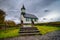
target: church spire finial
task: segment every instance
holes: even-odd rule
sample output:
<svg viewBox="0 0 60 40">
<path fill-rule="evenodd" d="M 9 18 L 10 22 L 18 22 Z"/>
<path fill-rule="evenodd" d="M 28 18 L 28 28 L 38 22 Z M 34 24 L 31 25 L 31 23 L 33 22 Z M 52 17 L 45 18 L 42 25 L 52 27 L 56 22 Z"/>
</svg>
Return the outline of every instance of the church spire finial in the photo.
<svg viewBox="0 0 60 40">
<path fill-rule="evenodd" d="M 25 11 L 24 3 L 21 9 L 21 10 L 24 9 Z"/>
</svg>

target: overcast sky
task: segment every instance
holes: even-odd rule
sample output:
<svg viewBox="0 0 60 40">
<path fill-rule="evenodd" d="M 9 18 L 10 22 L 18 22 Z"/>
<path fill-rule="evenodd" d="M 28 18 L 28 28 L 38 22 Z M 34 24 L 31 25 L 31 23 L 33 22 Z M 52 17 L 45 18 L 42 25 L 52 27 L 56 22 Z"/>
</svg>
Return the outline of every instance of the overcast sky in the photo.
<svg viewBox="0 0 60 40">
<path fill-rule="evenodd" d="M 13 20 L 17 23 L 18 23 L 20 19 L 18 18 L 20 18 L 21 10 L 20 10 L 23 4 L 24 4 L 24 5 L 26 9 L 26 13 L 32 14 L 37 16 L 38 17 L 40 22 L 54 21 L 60 21 L 60 0 L 0 0 L 0 9 L 4 10 L 6 13 L 6 20 Z"/>
</svg>

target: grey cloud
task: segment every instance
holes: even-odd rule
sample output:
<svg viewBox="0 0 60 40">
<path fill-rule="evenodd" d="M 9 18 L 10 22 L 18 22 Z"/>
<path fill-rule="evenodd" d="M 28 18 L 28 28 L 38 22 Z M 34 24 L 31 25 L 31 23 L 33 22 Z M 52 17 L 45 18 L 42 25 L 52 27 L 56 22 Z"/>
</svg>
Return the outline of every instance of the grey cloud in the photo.
<svg viewBox="0 0 60 40">
<path fill-rule="evenodd" d="M 10 9 L 14 9 L 19 5 L 17 4 L 23 0 L 1 0 L 0 3 L 0 7 L 5 7 L 9 9 L 10 11 Z"/>
<path fill-rule="evenodd" d="M 31 12 L 36 12 L 40 10 L 51 4 L 57 0 L 38 0 L 36 1 L 36 0 L 31 0 L 31 1 L 29 1 L 27 0 L 27 1 L 25 1 L 26 3 L 25 3 L 28 6 L 27 8 L 28 8 L 29 11 Z M 31 10 L 31 9 L 33 9 Z M 28 2 L 27 1 L 28 1 Z"/>
<path fill-rule="evenodd" d="M 45 15 L 44 9 L 45 10 L 45 7 L 47 10 L 51 11 L 52 9 L 49 10 L 49 8 L 52 8 L 48 6 L 51 6 L 51 4 L 53 4 L 55 2 L 59 0 L 0 0 L 0 8 L 4 8 L 7 9 L 6 13 L 9 15 L 7 16 L 9 19 L 11 17 L 19 16 L 16 19 L 20 17 L 20 10 L 23 4 L 25 5 L 26 8 L 28 13 L 31 13 L 34 14 L 39 17 L 39 18 Z M 56 7 L 54 7 L 54 10 Z M 48 7 L 48 8 L 47 7 Z M 58 10 L 58 9 L 57 9 Z M 47 13 L 46 14 L 47 14 Z"/>
<path fill-rule="evenodd" d="M 57 0 L 23 0 L 22 4 L 23 2 L 27 8 L 27 10 L 29 10 L 31 12 L 37 12 L 37 11 L 42 9 L 46 6 L 54 2 L 55 1 Z M 4 0 L 6 1 L 2 0 L 1 1 L 0 6 L 8 8 L 8 10 L 13 10 L 17 8 L 19 2 L 21 2 L 21 0 Z M 20 5 L 21 5 L 21 4 L 20 3 Z M 20 9 L 20 8 L 19 7 L 19 9 Z"/>
</svg>

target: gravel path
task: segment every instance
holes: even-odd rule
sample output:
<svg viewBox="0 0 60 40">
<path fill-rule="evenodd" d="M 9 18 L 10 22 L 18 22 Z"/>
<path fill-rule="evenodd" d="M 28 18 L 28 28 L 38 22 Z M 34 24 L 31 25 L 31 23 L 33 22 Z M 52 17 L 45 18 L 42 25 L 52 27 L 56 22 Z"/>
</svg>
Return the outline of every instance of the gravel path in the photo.
<svg viewBox="0 0 60 40">
<path fill-rule="evenodd" d="M 1 40 L 60 40 L 60 31 L 54 31 L 56 32 L 52 32 L 45 34 L 47 35 L 41 35 L 29 36 L 23 36 L 11 38 L 4 39 L 0 39 Z"/>
</svg>

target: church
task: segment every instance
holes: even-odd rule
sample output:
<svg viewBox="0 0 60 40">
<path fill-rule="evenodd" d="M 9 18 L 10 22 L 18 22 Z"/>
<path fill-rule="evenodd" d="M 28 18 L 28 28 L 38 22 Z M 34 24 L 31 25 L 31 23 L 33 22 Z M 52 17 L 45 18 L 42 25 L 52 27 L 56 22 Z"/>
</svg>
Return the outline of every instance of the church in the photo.
<svg viewBox="0 0 60 40">
<path fill-rule="evenodd" d="M 35 23 L 39 22 L 38 21 L 38 19 L 35 15 L 27 13 L 26 14 L 26 9 L 24 5 L 23 5 L 21 9 L 21 19 L 23 22 L 24 23 L 31 23 L 33 21 Z"/>
</svg>

